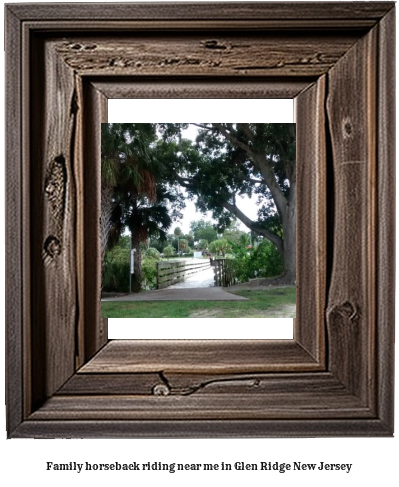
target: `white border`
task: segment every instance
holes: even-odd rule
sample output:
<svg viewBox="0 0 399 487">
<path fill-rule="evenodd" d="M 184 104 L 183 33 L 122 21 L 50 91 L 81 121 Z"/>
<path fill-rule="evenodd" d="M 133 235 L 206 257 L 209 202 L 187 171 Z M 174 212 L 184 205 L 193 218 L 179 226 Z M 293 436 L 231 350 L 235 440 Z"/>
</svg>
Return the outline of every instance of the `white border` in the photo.
<svg viewBox="0 0 399 487">
<path fill-rule="evenodd" d="M 250 121 L 254 123 L 293 123 L 294 105 L 292 99 L 240 99 L 236 100 L 218 99 L 112 99 L 108 101 L 108 123 L 124 122 L 149 123 L 160 120 L 175 123 L 190 120 L 209 120 L 210 114 L 215 114 L 223 120 L 234 120 L 240 113 L 240 121 Z M 171 319 L 166 318 L 160 319 L 122 319 L 110 318 L 108 322 L 108 339 L 293 339 L 293 324 L 292 319 L 253 319 L 235 318 L 231 319 L 217 318 Z"/>
</svg>

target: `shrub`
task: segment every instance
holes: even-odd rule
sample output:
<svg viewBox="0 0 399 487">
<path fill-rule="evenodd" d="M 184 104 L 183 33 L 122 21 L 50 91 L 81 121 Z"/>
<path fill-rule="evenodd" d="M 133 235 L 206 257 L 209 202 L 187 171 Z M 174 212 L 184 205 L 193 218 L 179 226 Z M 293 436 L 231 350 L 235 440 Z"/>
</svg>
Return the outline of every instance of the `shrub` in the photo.
<svg viewBox="0 0 399 487">
<path fill-rule="evenodd" d="M 158 259 L 150 258 L 146 257 L 142 262 L 142 288 L 148 290 L 152 290 L 157 288 L 157 265 Z"/>
<path fill-rule="evenodd" d="M 234 258 L 231 262 L 236 278 L 241 282 L 247 282 L 249 279 L 263 277 L 274 277 L 280 275 L 283 271 L 283 260 L 277 249 L 272 243 L 265 239 L 258 247 L 251 249 L 244 248 L 234 245 Z"/>
<path fill-rule="evenodd" d="M 173 256 L 175 252 L 175 250 L 172 245 L 171 247 L 170 245 L 166 247 L 165 247 L 163 252 L 164 256 L 164 257 L 168 258 Z"/>
<path fill-rule="evenodd" d="M 124 260 L 119 257 L 121 256 L 112 254 L 112 251 L 107 253 L 105 257 L 102 279 L 102 290 L 106 292 L 129 292 L 129 276 L 130 270 L 129 255 L 129 251 L 128 249 Z"/>
<path fill-rule="evenodd" d="M 151 247 L 147 249 L 145 253 L 145 258 L 160 259 L 160 253 L 156 248 L 152 247 Z"/>
</svg>

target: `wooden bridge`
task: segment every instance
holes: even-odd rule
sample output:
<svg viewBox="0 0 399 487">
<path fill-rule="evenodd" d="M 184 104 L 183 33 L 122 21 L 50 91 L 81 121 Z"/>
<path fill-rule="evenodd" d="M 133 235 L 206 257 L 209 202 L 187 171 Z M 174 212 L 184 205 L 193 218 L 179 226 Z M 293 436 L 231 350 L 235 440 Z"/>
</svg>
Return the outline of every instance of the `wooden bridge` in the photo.
<svg viewBox="0 0 399 487">
<path fill-rule="evenodd" d="M 246 298 L 225 291 L 222 287 L 227 287 L 232 284 L 234 280 L 230 271 L 227 263 L 221 260 L 214 260 L 212 268 L 208 259 L 181 259 L 178 260 L 158 262 L 158 289 L 154 291 L 148 291 L 140 293 L 127 294 L 120 296 L 103 298 L 101 301 L 246 301 Z"/>
<path fill-rule="evenodd" d="M 231 263 L 229 259 L 215 259 L 210 267 L 210 259 L 197 259 L 183 260 L 178 260 L 157 262 L 157 289 L 173 288 L 218 287 L 228 287 L 237 283 Z"/>
<path fill-rule="evenodd" d="M 206 270 L 211 268 L 209 259 L 180 259 L 176 260 L 162 261 L 157 262 L 157 289 L 165 289 L 185 281 L 192 275 Z"/>
<path fill-rule="evenodd" d="M 211 268 L 209 259 L 181 259 L 179 260 L 159 262 L 159 286 L 158 290 L 139 293 L 128 294 L 121 296 L 104 298 L 102 301 L 172 301 L 179 300 L 184 301 L 188 300 L 201 301 L 226 301 L 247 300 L 246 298 L 226 292 L 223 288 L 233 283 L 230 271 L 227 263 L 220 260 L 215 260 Z"/>
</svg>

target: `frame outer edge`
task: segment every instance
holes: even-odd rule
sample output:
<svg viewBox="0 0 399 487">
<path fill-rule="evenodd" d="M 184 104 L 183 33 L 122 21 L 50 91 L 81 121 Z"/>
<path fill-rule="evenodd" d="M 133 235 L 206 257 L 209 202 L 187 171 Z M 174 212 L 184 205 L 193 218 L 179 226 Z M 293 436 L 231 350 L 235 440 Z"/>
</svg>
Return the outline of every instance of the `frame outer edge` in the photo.
<svg viewBox="0 0 399 487">
<path fill-rule="evenodd" d="M 108 20 L 122 20 L 128 18 L 138 18 L 142 20 L 188 20 L 192 19 L 211 20 L 258 20 L 262 19 L 279 20 L 292 20 L 298 22 L 310 20 L 335 19 L 339 20 L 343 18 L 379 21 L 394 5 L 394 2 L 327 2 L 320 6 L 313 2 L 300 2 L 296 5 L 292 2 L 214 2 L 185 2 L 183 10 L 179 4 L 170 2 L 160 3 L 116 3 L 108 2 L 100 3 L 58 4 L 52 3 L 20 4 L 10 5 L 8 8 L 23 20 L 57 20 L 61 18 L 72 20 L 91 20 L 95 21 Z"/>
<path fill-rule="evenodd" d="M 376 319 L 378 324 L 377 351 L 379 357 L 387 357 L 384 361 L 376 361 L 379 365 L 377 370 L 378 410 L 379 417 L 385 422 L 392 434 L 394 430 L 394 357 L 395 335 L 394 325 L 395 321 L 395 185 L 395 139 L 396 135 L 395 106 L 395 9 L 392 9 L 380 23 L 379 28 L 378 95 L 378 112 L 377 185 L 378 196 L 377 239 L 377 285 L 376 289 L 377 301 Z"/>
<path fill-rule="evenodd" d="M 21 81 L 22 67 L 22 35 L 21 22 L 8 6 L 5 6 L 5 63 L 6 81 L 5 118 L 8 127 L 5 146 L 6 176 L 7 186 L 5 192 L 6 226 L 6 234 L 5 273 L 7 283 L 6 290 L 6 360 L 7 380 L 6 384 L 7 416 L 7 426 L 8 436 L 20 424 L 23 418 L 23 403 L 24 399 L 23 376 L 23 349 L 24 305 L 23 286 L 24 278 L 23 229 L 25 218 L 24 212 L 22 177 L 23 173 L 22 158 L 22 85 Z"/>
<path fill-rule="evenodd" d="M 294 420 L 239 420 L 233 422 L 222 420 L 189 421 L 185 420 L 173 421 L 169 420 L 165 421 L 153 420 L 145 421 L 27 421 L 14 433 L 13 438 L 53 438 L 102 439 L 133 438 L 137 439 L 154 438 L 172 438 L 176 439 L 187 438 L 270 438 L 275 437 L 294 438 L 305 437 L 309 438 L 322 437 L 382 437 L 387 436 L 387 432 L 379 420 L 374 419 L 354 420 Z"/>
<path fill-rule="evenodd" d="M 6 151 L 7 169 L 6 220 L 8 224 L 18 221 L 18 225 L 8 225 L 6 237 L 6 273 L 8 286 L 6 299 L 7 339 L 7 369 L 8 373 L 7 392 L 7 416 L 9 436 L 18 437 L 19 432 L 29 429 L 35 422 L 28 421 L 18 427 L 23 417 L 23 372 L 22 368 L 24 323 L 27 319 L 25 287 L 23 287 L 27 264 L 24 243 L 24 220 L 26 216 L 26 196 L 23 200 L 23 179 L 27 169 L 23 166 L 22 127 L 22 104 L 25 100 L 21 64 L 23 51 L 21 23 L 13 9 L 6 7 L 6 63 L 9 68 L 6 85 L 8 96 L 6 103 L 6 114 L 9 124 L 14 129 L 7 131 Z M 381 20 L 379 41 L 378 102 L 378 119 L 387 123 L 388 129 L 380 123 L 378 127 L 379 142 L 376 149 L 378 161 L 377 198 L 379 217 L 377 225 L 377 278 L 375 288 L 377 299 L 378 346 L 377 351 L 379 359 L 375 365 L 378 374 L 379 408 L 379 418 L 364 423 L 360 420 L 346 431 L 348 435 L 376 436 L 389 434 L 388 429 L 393 428 L 393 363 L 394 271 L 390 257 L 394 251 L 394 182 L 393 177 L 395 157 L 394 150 L 394 110 L 392 102 L 394 86 L 393 43 L 394 8 Z M 230 424 L 225 422 L 214 429 L 215 423 L 206 425 L 205 432 L 200 424 L 202 436 L 240 436 L 241 429 L 232 433 Z M 244 436 L 262 436 L 263 421 L 259 431 L 254 429 L 260 424 L 251 421 L 244 429 Z M 326 436 L 336 435 L 342 431 L 343 422 L 330 422 L 336 426 L 329 432 L 329 424 L 323 425 Z M 278 428 L 276 436 L 281 434 L 277 424 L 273 424 L 272 429 Z M 311 426 L 305 436 L 313 436 Z M 82 421 L 80 425 L 84 436 L 85 425 Z M 305 422 L 301 423 L 301 428 L 305 427 Z M 119 429 L 116 421 L 115 430 Z M 145 426 L 140 423 L 139 429 Z M 285 423 L 282 427 L 289 428 Z"/>
</svg>

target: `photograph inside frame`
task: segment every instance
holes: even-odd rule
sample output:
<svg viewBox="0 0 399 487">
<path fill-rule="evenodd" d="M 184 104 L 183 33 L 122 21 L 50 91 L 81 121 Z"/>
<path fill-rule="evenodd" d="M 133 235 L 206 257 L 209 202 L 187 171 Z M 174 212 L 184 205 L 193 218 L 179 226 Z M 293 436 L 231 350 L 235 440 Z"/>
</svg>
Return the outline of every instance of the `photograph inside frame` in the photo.
<svg viewBox="0 0 399 487">
<path fill-rule="evenodd" d="M 294 123 L 103 123 L 101 129 L 101 313 L 106 318 L 296 318 L 296 127 Z"/>
</svg>

